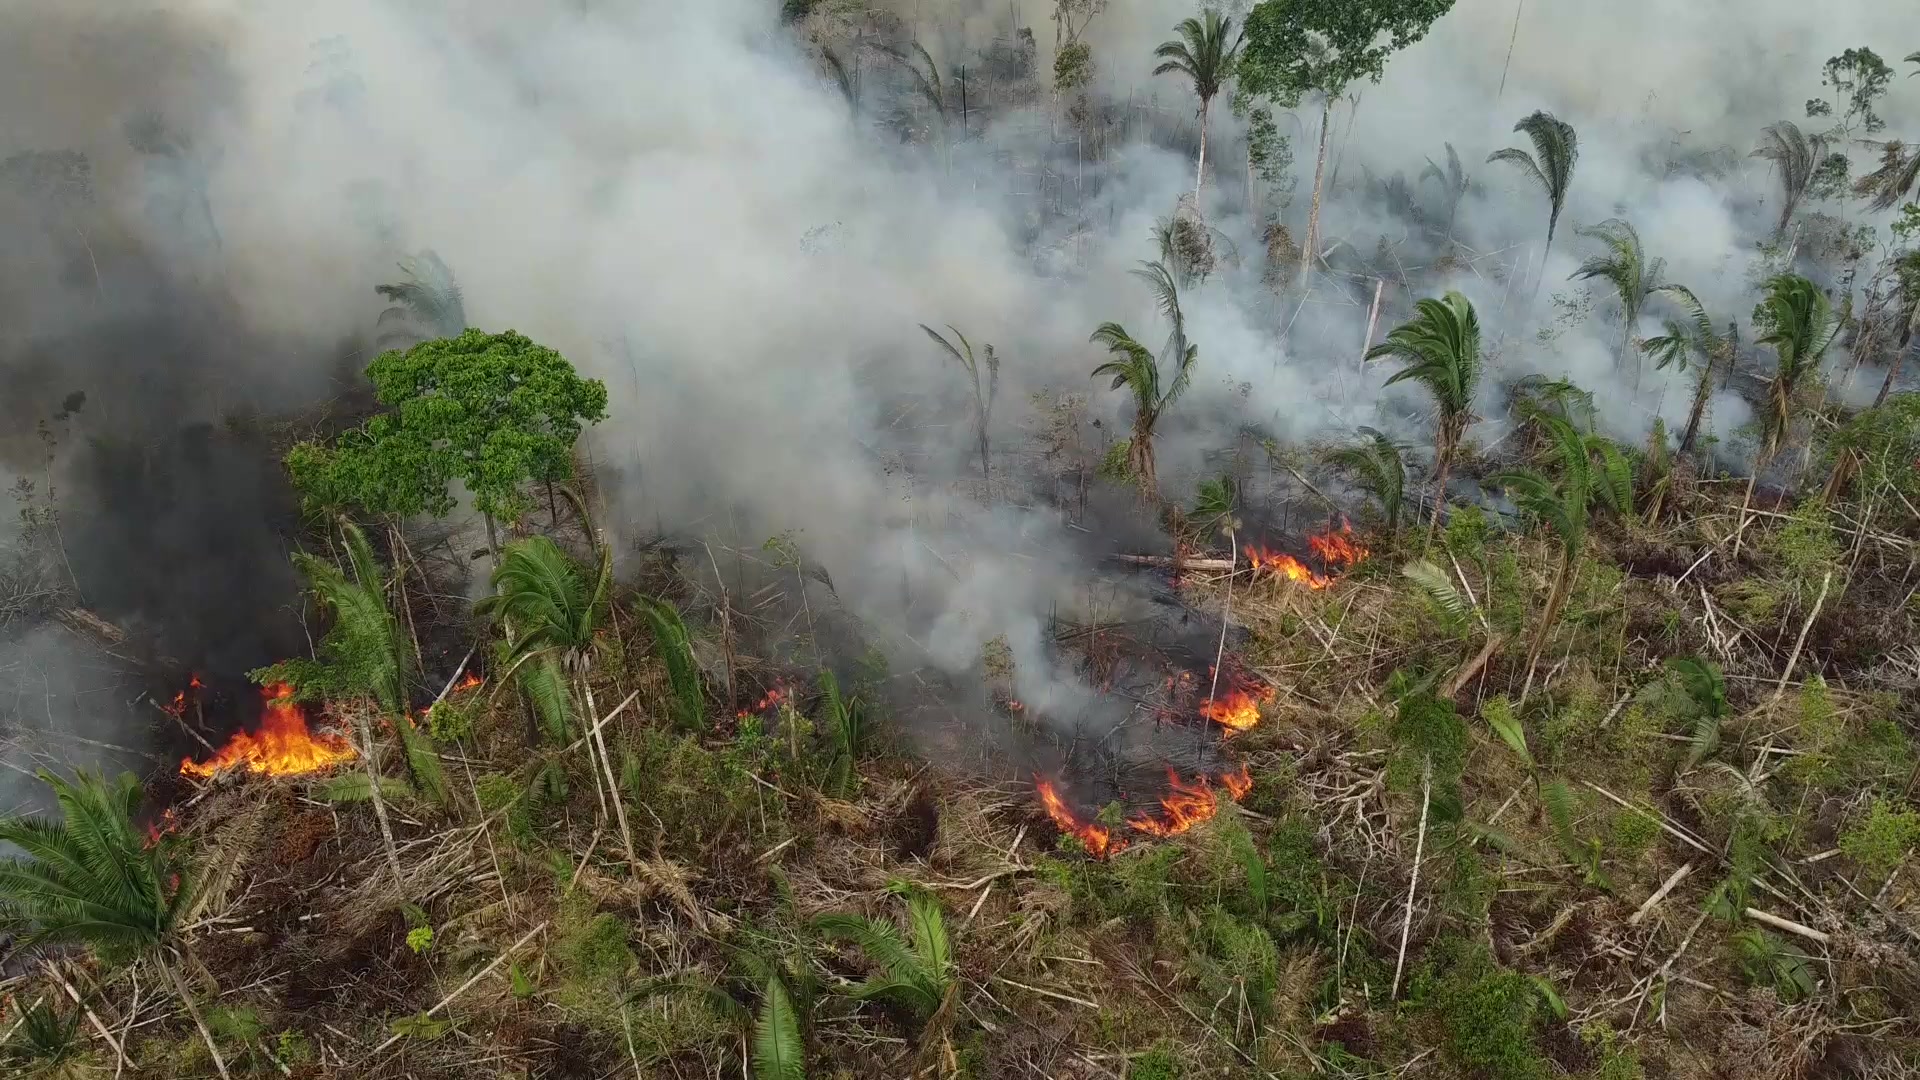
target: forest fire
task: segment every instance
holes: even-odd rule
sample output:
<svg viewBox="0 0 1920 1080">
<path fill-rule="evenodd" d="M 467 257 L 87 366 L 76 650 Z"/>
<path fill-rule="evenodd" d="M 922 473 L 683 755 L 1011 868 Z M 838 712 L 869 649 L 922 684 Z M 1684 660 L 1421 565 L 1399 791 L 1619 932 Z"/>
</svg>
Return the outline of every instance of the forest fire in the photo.
<svg viewBox="0 0 1920 1080">
<path fill-rule="evenodd" d="M 1178 835 L 1216 816 L 1220 808 L 1220 794 L 1223 789 L 1231 800 L 1237 800 L 1251 788 L 1251 777 L 1243 765 L 1238 771 L 1220 776 L 1221 787 L 1215 788 L 1203 778 L 1194 782 L 1185 781 L 1170 767 L 1167 773 L 1170 791 L 1159 800 L 1164 817 L 1143 814 L 1128 818 L 1127 823 L 1132 829 L 1157 837 Z"/>
<path fill-rule="evenodd" d="M 769 710 L 792 697 L 791 692 L 784 684 L 777 684 L 771 688 L 751 707 L 738 710 L 737 715 L 739 719 L 746 719 Z"/>
<path fill-rule="evenodd" d="M 1253 546 L 1247 548 L 1246 553 L 1256 572 L 1263 570 L 1275 576 L 1304 585 L 1315 591 L 1327 589 L 1339 579 L 1340 574 L 1367 557 L 1368 549 L 1356 540 L 1349 523 L 1343 521 L 1340 526 L 1308 537 L 1306 542 L 1310 551 L 1323 565 L 1325 571 L 1316 571 L 1300 560 L 1290 555 Z"/>
<path fill-rule="evenodd" d="M 238 731 L 214 756 L 204 761 L 183 760 L 179 772 L 185 776 L 207 778 L 226 770 L 238 768 L 268 775 L 297 775 L 320 771 L 358 756 L 352 745 L 342 737 L 312 732 L 304 708 L 292 700 L 292 688 L 281 683 L 262 687 L 263 716 L 256 732 Z"/>
<path fill-rule="evenodd" d="M 1052 781 L 1040 778 L 1035 785 L 1040 799 L 1049 816 L 1062 831 L 1079 839 L 1088 852 L 1099 859 L 1125 847 L 1125 841 L 1115 839 L 1108 828 L 1100 824 L 1082 821 L 1063 801 Z"/>
<path fill-rule="evenodd" d="M 1270 687 L 1262 687 L 1256 690 L 1240 686 L 1216 698 L 1209 698 L 1199 706 L 1200 715 L 1221 725 L 1229 736 L 1256 727 L 1260 720 L 1260 707 L 1274 699 L 1275 691 Z"/>
<path fill-rule="evenodd" d="M 193 699 L 197 700 L 198 692 L 204 685 L 197 674 L 193 674 L 190 678 L 188 687 L 176 693 L 172 700 L 160 708 L 176 717 L 183 717 L 189 704 L 189 694 L 193 695 Z"/>
</svg>

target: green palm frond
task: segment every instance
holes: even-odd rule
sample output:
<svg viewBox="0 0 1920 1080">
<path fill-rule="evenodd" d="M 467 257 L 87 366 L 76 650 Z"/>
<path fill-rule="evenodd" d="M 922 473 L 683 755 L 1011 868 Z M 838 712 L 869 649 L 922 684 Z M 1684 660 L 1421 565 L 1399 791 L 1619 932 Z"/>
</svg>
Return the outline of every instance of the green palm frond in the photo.
<svg viewBox="0 0 1920 1080">
<path fill-rule="evenodd" d="M 1381 503 L 1389 538 L 1396 534 L 1405 489 L 1406 475 L 1404 448 L 1379 430 L 1364 426 L 1358 429 L 1364 440 L 1357 445 L 1332 448 L 1322 453 L 1322 459 L 1327 465 L 1345 472 L 1352 482 Z"/>
<path fill-rule="evenodd" d="M 1749 980 L 1772 988 L 1783 1003 L 1790 1004 L 1812 997 L 1817 988 L 1815 972 L 1806 959 L 1790 952 L 1779 938 L 1757 927 L 1751 927 L 1734 934 L 1735 951 L 1741 968 Z"/>
<path fill-rule="evenodd" d="M 575 708 L 566 675 L 557 656 L 550 651 L 531 655 L 516 668 L 517 683 L 526 694 L 548 740 L 554 744 L 566 743 L 575 728 Z"/>
<path fill-rule="evenodd" d="M 1472 606 L 1456 587 L 1452 578 L 1436 564 L 1427 559 L 1413 559 L 1402 568 L 1402 574 L 1417 585 L 1441 610 L 1454 619 L 1464 621 L 1473 610 Z"/>
<path fill-rule="evenodd" d="M 1570 280 L 1604 279 L 1612 285 L 1621 303 L 1628 327 L 1635 323 L 1647 297 L 1661 285 L 1659 279 L 1664 270 L 1664 260 L 1649 260 L 1637 231 L 1630 223 L 1620 219 L 1610 219 L 1595 226 L 1575 229 L 1578 235 L 1599 240 L 1605 248 L 1605 253 L 1587 258 L 1570 276 Z"/>
<path fill-rule="evenodd" d="M 1418 178 L 1423 182 L 1430 178 L 1439 181 L 1451 199 L 1456 201 L 1468 191 L 1471 181 L 1465 171 L 1458 153 L 1451 142 L 1445 144 L 1447 167 L 1443 170 L 1431 157 L 1427 158 L 1427 167 Z"/>
<path fill-rule="evenodd" d="M 781 979 L 776 975 L 770 975 L 765 982 L 760 1010 L 755 1025 L 753 1041 L 753 1058 L 754 1080 L 804 1080 L 806 1073 L 803 1043 L 797 1014 Z"/>
<path fill-rule="evenodd" d="M 910 41 L 908 47 L 911 52 L 886 46 L 879 46 L 881 52 L 893 59 L 906 69 L 913 79 L 915 89 L 943 119 L 947 113 L 947 105 L 942 86 L 942 78 L 936 63 L 926 49 L 917 41 Z"/>
<path fill-rule="evenodd" d="M 1236 531 L 1234 516 L 1238 508 L 1238 487 L 1233 475 L 1227 474 L 1219 477 L 1202 480 L 1199 485 L 1192 517 L 1208 529 L 1216 528 L 1226 532 Z"/>
<path fill-rule="evenodd" d="M 870 978 L 850 991 L 857 998 L 890 1000 L 925 1018 L 938 1009 L 954 976 L 951 949 L 936 898 L 916 891 L 908 900 L 913 939 L 911 947 L 892 923 L 858 915 L 828 914 L 814 920 L 815 929 L 829 937 L 849 941 L 859 946 L 886 974 Z"/>
<path fill-rule="evenodd" d="M 403 278 L 400 282 L 375 286 L 377 293 L 424 321 L 438 337 L 457 337 L 468 325 L 461 291 L 448 267 L 433 251 L 426 251 L 400 262 Z"/>
<path fill-rule="evenodd" d="M 333 803 L 356 803 L 369 801 L 372 797 L 372 779 L 365 771 L 338 774 L 325 779 L 316 786 L 314 791 L 320 798 Z M 383 794 L 396 791 L 413 795 L 412 786 L 384 777 L 381 783 Z"/>
<path fill-rule="evenodd" d="M 436 804 L 444 804 L 447 799 L 447 785 L 438 752 L 430 736 L 418 728 L 403 711 L 394 713 L 394 727 L 399 736 L 409 774 L 412 778 L 414 789 Z"/>
<path fill-rule="evenodd" d="M 1591 478 L 1593 492 L 1597 500 L 1622 518 L 1632 517 L 1634 510 L 1634 482 L 1632 466 L 1626 454 L 1618 444 L 1602 436 L 1592 435 L 1586 438 L 1586 450 L 1599 460 L 1599 469 Z"/>
<path fill-rule="evenodd" d="M 0 861 L 0 927 L 17 933 L 22 944 L 82 944 L 114 961 L 154 950 L 169 936 L 192 894 L 183 867 L 173 858 L 173 845 L 165 840 L 150 847 L 134 819 L 142 797 L 139 781 L 129 772 L 113 780 L 80 769 L 70 782 L 45 771 L 38 776 L 53 789 L 62 816 L 59 822 L 31 816 L 0 819 L 0 844 L 13 844 L 24 855 Z"/>
<path fill-rule="evenodd" d="M 952 976 L 953 960 L 949 940 L 944 927 L 942 911 L 937 898 L 925 891 L 916 891 L 909 899 L 909 920 L 912 927 L 914 950 L 922 968 L 939 984 L 944 985 Z"/>
<path fill-rule="evenodd" d="M 864 736 L 859 700 L 844 698 L 833 672 L 822 670 L 819 679 L 822 703 L 822 727 L 830 744 L 830 755 L 821 785 L 823 793 L 835 798 L 847 798 L 852 792 L 857 775 L 854 767 L 860 752 Z"/>
<path fill-rule="evenodd" d="M 1871 207 L 1881 211 L 1892 209 L 1920 185 L 1920 145 L 1912 145 L 1896 139 L 1883 144 L 1881 164 L 1877 169 L 1860 177 L 1855 183 L 1854 190 L 1857 195 L 1871 198 Z"/>
<path fill-rule="evenodd" d="M 1165 42 L 1156 48 L 1154 56 L 1162 61 L 1153 71 L 1154 76 L 1172 73 L 1183 74 L 1191 81 L 1196 95 L 1204 102 L 1212 100 L 1233 72 L 1241 37 L 1232 35 L 1233 20 L 1213 10 L 1206 10 L 1201 17 L 1184 19 L 1173 28 L 1180 38 Z"/>
<path fill-rule="evenodd" d="M 1481 366 L 1479 322 L 1471 302 L 1458 291 L 1450 291 L 1442 298 L 1423 298 L 1416 303 L 1416 316 L 1390 332 L 1385 340 L 1365 353 L 1366 360 L 1389 358 L 1401 361 L 1404 366 L 1386 381 L 1388 385 L 1408 380 L 1420 382 L 1433 396 L 1445 423 L 1467 416 L 1477 389 Z"/>
<path fill-rule="evenodd" d="M 1482 709 L 1481 716 L 1515 755 L 1530 769 L 1535 768 L 1535 759 L 1531 753 L 1524 724 L 1508 699 L 1504 697 L 1497 697 L 1488 701 Z"/>
<path fill-rule="evenodd" d="M 398 623 L 386 604 L 384 575 L 363 532 L 353 523 L 342 520 L 340 528 L 347 555 L 347 572 L 313 555 L 297 552 L 291 557 L 314 595 L 333 612 L 334 621 L 319 645 L 317 662 L 287 662 L 253 673 L 258 683 L 286 682 L 294 686 L 297 695 L 304 699 L 337 695 L 363 695 L 373 698 L 387 713 L 398 713 L 406 707 L 406 667 Z"/>
<path fill-rule="evenodd" d="M 610 588 L 610 555 L 604 551 L 593 583 L 587 582 L 578 564 L 546 536 L 533 536 L 508 544 L 493 578 L 495 594 L 483 599 L 475 609 L 514 626 L 516 654 L 550 647 L 568 651 L 588 649 L 604 611 Z"/>
<path fill-rule="evenodd" d="M 85 1052 L 85 1043 L 80 1034 L 80 1024 L 84 1014 L 79 1006 L 65 1011 L 48 1000 L 27 1005 L 21 1012 L 16 1029 L 4 1044 L 0 1044 L 0 1060 L 18 1068 L 21 1075 L 35 1075 L 34 1070 L 42 1070 L 38 1075 L 57 1076 L 65 1066 L 77 1063 Z"/>
<path fill-rule="evenodd" d="M 675 722 L 688 730 L 699 730 L 705 727 L 704 683 L 693 652 L 690 634 L 677 608 L 664 599 L 641 597 L 637 604 L 653 635 L 655 655 L 667 670 Z"/>
<path fill-rule="evenodd" d="M 1764 420 L 1763 454 L 1770 456 L 1784 440 L 1793 421 L 1801 385 L 1813 374 L 1843 327 L 1826 294 L 1810 280 L 1800 275 L 1780 274 L 1768 281 L 1767 295 L 1755 314 L 1756 327 L 1763 332 L 1756 342 L 1775 348 L 1777 366 L 1768 397 L 1768 407 Z"/>
<path fill-rule="evenodd" d="M 1513 470 L 1491 477 L 1492 484 L 1505 490 L 1522 512 L 1548 524 L 1568 552 L 1578 550 L 1585 536 L 1587 495 L 1584 491 L 1566 492 L 1544 475 L 1532 470 Z"/>
<path fill-rule="evenodd" d="M 1544 111 L 1535 111 L 1518 122 L 1513 131 L 1526 133 L 1533 146 L 1533 153 L 1511 148 L 1500 150 L 1489 157 L 1488 162 L 1504 161 L 1515 165 L 1542 187 L 1550 202 L 1550 216 L 1547 242 L 1550 247 L 1563 209 L 1579 154 L 1577 133 L 1572 125 Z"/>
<path fill-rule="evenodd" d="M 1782 120 L 1763 129 L 1762 143 L 1748 156 L 1770 160 L 1780 175 L 1784 205 L 1777 228 L 1783 232 L 1795 209 L 1809 188 L 1816 169 L 1827 155 L 1827 138 L 1819 134 L 1808 135 L 1790 120 Z"/>
</svg>

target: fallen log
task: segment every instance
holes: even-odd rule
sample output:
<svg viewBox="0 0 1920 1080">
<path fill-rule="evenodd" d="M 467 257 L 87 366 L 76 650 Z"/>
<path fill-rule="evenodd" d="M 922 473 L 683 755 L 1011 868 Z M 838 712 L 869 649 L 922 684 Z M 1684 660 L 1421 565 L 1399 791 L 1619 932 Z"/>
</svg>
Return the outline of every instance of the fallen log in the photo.
<svg viewBox="0 0 1920 1080">
<path fill-rule="evenodd" d="M 57 614 L 60 620 L 73 630 L 96 638 L 110 645 L 122 643 L 126 636 L 124 631 L 84 608 L 76 607 L 60 609 Z"/>
<path fill-rule="evenodd" d="M 1178 569 L 1230 571 L 1236 569 L 1236 561 L 1228 559 L 1183 557 L 1179 556 L 1133 555 L 1119 554 L 1112 556 L 1114 560 L 1131 565 Z"/>
</svg>

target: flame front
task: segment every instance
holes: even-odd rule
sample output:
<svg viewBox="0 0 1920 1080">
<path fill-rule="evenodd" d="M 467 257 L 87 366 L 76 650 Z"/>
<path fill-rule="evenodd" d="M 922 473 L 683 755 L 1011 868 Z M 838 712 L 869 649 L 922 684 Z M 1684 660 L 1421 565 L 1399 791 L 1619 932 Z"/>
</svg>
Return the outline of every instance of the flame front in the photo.
<svg viewBox="0 0 1920 1080">
<path fill-rule="evenodd" d="M 484 684 L 484 680 L 472 671 L 467 671 L 456 688 L 463 690 L 476 688 Z"/>
<path fill-rule="evenodd" d="M 1357 541 L 1349 523 L 1343 521 L 1338 528 L 1307 537 L 1306 542 L 1310 551 L 1326 567 L 1326 572 L 1316 572 L 1300 560 L 1287 554 L 1251 546 L 1245 551 L 1256 572 L 1263 570 L 1273 575 L 1305 586 L 1316 591 L 1329 588 L 1338 580 L 1339 574 L 1365 559 L 1369 553 L 1368 549 Z"/>
<path fill-rule="evenodd" d="M 1116 841 L 1107 827 L 1094 823 L 1081 821 L 1060 797 L 1053 783 L 1040 778 L 1036 783 L 1036 789 L 1043 806 L 1050 817 L 1062 831 L 1078 838 L 1089 853 L 1100 859 L 1125 846 L 1124 840 Z"/>
<path fill-rule="evenodd" d="M 189 703 L 189 694 L 192 693 L 197 699 L 197 692 L 204 686 L 197 674 L 193 674 L 190 678 L 189 686 L 176 694 L 169 704 L 162 706 L 163 710 L 177 717 L 183 717 Z"/>
<path fill-rule="evenodd" d="M 180 769 L 182 775 L 205 778 L 228 769 L 239 768 L 270 775 L 295 775 L 321 771 L 358 756 L 346 738 L 311 732 L 304 708 L 292 700 L 292 687 L 280 683 L 261 688 L 265 708 L 258 731 L 236 733 L 222 749 L 204 762 L 183 759 Z"/>
<path fill-rule="evenodd" d="M 784 685 L 775 685 L 757 702 L 750 708 L 738 710 L 737 715 L 740 719 L 745 719 L 759 713 L 763 713 L 791 697 L 790 692 Z"/>
</svg>

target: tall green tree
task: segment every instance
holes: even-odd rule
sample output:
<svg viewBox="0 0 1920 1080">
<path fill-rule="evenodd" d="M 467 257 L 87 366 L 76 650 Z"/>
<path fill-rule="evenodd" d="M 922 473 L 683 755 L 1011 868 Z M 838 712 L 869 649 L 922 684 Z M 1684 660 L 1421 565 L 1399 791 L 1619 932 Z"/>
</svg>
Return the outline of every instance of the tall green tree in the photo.
<svg viewBox="0 0 1920 1080">
<path fill-rule="evenodd" d="M 1762 412 L 1761 438 L 1735 533 L 1734 555 L 1738 555 L 1757 478 L 1788 441 L 1810 385 L 1818 379 L 1818 370 L 1826 352 L 1844 327 L 1826 294 L 1808 278 L 1792 274 L 1780 274 L 1768 281 L 1766 297 L 1753 315 L 1758 343 L 1773 347 L 1777 364 Z"/>
<path fill-rule="evenodd" d="M 577 702 L 586 706 L 584 720 L 592 735 L 587 741 L 589 764 L 595 768 L 596 790 L 602 792 L 602 814 L 609 795 L 629 864 L 637 870 L 640 865 L 594 698 L 590 677 L 596 650 L 596 636 L 609 607 L 612 584 L 611 551 L 603 544 L 598 545 L 598 566 L 590 582 L 579 566 L 547 536 L 533 536 L 510 544 L 493 579 L 495 593 L 476 606 L 479 611 L 498 620 L 508 637 L 507 672 L 518 677 L 551 729 L 563 735 L 570 728 Z"/>
<path fill-rule="evenodd" d="M 108 964 L 149 961 L 162 973 L 197 1026 L 221 1077 L 229 1077 L 225 1062 L 206 1024 L 193 992 L 181 974 L 182 965 L 204 972 L 183 930 L 195 893 L 193 877 L 176 841 L 169 837 L 151 845 L 135 820 L 142 798 L 141 784 L 130 772 L 113 781 L 81 770 L 69 781 L 44 771 L 38 775 L 53 791 L 62 817 L 57 821 L 35 816 L 0 818 L 0 845 L 11 845 L 21 853 L 0 861 L 0 930 L 16 935 L 18 944 L 81 945 Z"/>
<path fill-rule="evenodd" d="M 1782 120 L 1764 129 L 1761 143 L 1749 156 L 1771 161 L 1779 177 L 1782 194 L 1782 209 L 1776 228 L 1776 236 L 1784 235 L 1793 214 L 1811 186 L 1816 171 L 1826 156 L 1827 140 L 1823 134 L 1808 135 L 1790 120 Z"/>
<path fill-rule="evenodd" d="M 448 485 L 459 479 L 473 494 L 476 508 L 486 517 L 491 547 L 498 552 L 495 518 L 515 519 L 533 505 L 524 487 L 532 481 L 555 483 L 573 475 L 573 448 L 585 424 L 606 418 L 607 390 L 599 380 L 582 379 L 562 355 L 510 330 L 496 335 L 470 328 L 456 337 L 433 340 L 379 356 L 367 370 L 378 400 L 389 409 L 341 436 L 333 446 L 311 441 L 298 444 L 287 455 L 288 470 L 310 506 L 334 510 L 353 505 L 375 514 L 403 516 L 425 512 L 444 517 L 456 504 Z"/>
<path fill-rule="evenodd" d="M 1186 339 L 1184 317 L 1180 307 L 1177 281 L 1163 263 L 1151 262 L 1132 272 L 1152 286 L 1161 311 L 1171 325 L 1169 340 L 1159 356 L 1133 338 L 1122 325 L 1111 321 L 1096 328 L 1089 340 L 1105 346 L 1115 358 L 1095 367 L 1091 377 L 1112 376 L 1111 389 L 1126 388 L 1132 395 L 1134 407 L 1133 430 L 1126 452 L 1129 469 L 1146 496 L 1156 499 L 1158 490 L 1153 441 L 1157 426 L 1165 411 L 1187 390 L 1199 350 Z M 1163 360 L 1171 369 L 1162 372 Z"/>
<path fill-rule="evenodd" d="M 1351 84 L 1362 79 L 1378 82 L 1390 55 L 1424 38 L 1434 22 L 1452 8 L 1454 0 L 1260 0 L 1247 17 L 1238 75 L 1240 89 L 1248 98 L 1267 97 L 1292 110 L 1311 94 L 1321 103 L 1321 129 L 1308 227 L 1302 249 L 1301 278 L 1304 287 L 1320 242 L 1318 230 L 1331 104 Z"/>
<path fill-rule="evenodd" d="M 1571 124 L 1540 109 L 1519 120 L 1514 129 L 1527 135 L 1533 147 L 1533 152 L 1511 147 L 1497 151 L 1488 157 L 1488 162 L 1509 162 L 1541 187 L 1549 202 L 1549 222 L 1542 257 L 1541 273 L 1536 280 L 1535 291 L 1544 277 L 1545 263 L 1553 242 L 1559 217 L 1563 211 L 1579 155 L 1577 132 Z"/>
<path fill-rule="evenodd" d="M 1599 240 L 1605 247 L 1604 253 L 1588 258 L 1570 275 L 1570 280 L 1603 279 L 1613 286 L 1622 308 L 1623 328 L 1617 366 L 1632 366 L 1634 392 L 1640 389 L 1641 373 L 1635 333 L 1642 309 L 1649 295 L 1666 286 L 1660 281 L 1665 269 L 1664 259 L 1648 258 L 1637 232 L 1630 223 L 1620 219 L 1610 219 L 1594 227 L 1576 229 L 1577 234 Z"/>
<path fill-rule="evenodd" d="M 1396 540 L 1404 494 L 1406 474 L 1403 449 L 1380 430 L 1364 426 L 1358 429 L 1362 438 L 1357 444 L 1328 449 L 1322 456 L 1323 461 L 1347 474 L 1350 479 L 1380 503 L 1385 520 L 1387 541 L 1390 546 Z"/>
<path fill-rule="evenodd" d="M 1548 458 L 1556 466 L 1557 478 L 1533 469 L 1512 470 L 1495 476 L 1494 483 L 1505 490 L 1523 512 L 1549 526 L 1561 546 L 1561 557 L 1546 604 L 1528 650 L 1528 682 L 1565 604 L 1584 549 L 1592 505 L 1598 502 L 1625 518 L 1633 513 L 1632 474 L 1625 458 L 1611 442 L 1597 435 L 1583 434 L 1562 416 L 1537 412 L 1528 418 L 1542 426 L 1548 436 Z"/>
<path fill-rule="evenodd" d="M 1692 452 L 1710 395 L 1716 370 L 1723 364 L 1730 367 L 1732 359 L 1731 341 L 1716 332 L 1714 325 L 1697 296 L 1684 286 L 1669 283 L 1652 290 L 1671 299 L 1681 310 L 1682 318 L 1664 320 L 1664 334 L 1644 340 L 1641 345 L 1654 360 L 1657 370 L 1671 367 L 1684 372 L 1690 364 L 1697 364 L 1698 371 L 1688 417 L 1679 445 L 1679 453 L 1684 457 Z"/>
<path fill-rule="evenodd" d="M 1392 359 L 1401 362 L 1402 368 L 1387 380 L 1386 386 L 1411 379 L 1425 387 L 1433 398 L 1437 412 L 1435 438 L 1436 500 L 1428 539 L 1436 532 L 1447 501 L 1446 487 L 1455 453 L 1465 432 L 1475 419 L 1471 411 L 1481 372 L 1480 331 L 1476 313 L 1470 301 L 1458 291 L 1450 291 L 1443 297 L 1418 300 L 1415 317 L 1390 332 L 1385 341 L 1366 352 L 1365 360 Z"/>
<path fill-rule="evenodd" d="M 1196 169 L 1195 206 L 1197 211 L 1204 174 L 1210 105 L 1234 71 L 1242 37 L 1233 35 L 1233 20 L 1209 8 L 1201 17 L 1184 19 L 1173 28 L 1180 37 L 1165 42 L 1156 48 L 1154 56 L 1162 61 L 1153 71 L 1154 76 L 1172 73 L 1185 75 L 1199 100 L 1200 139 Z"/>
<path fill-rule="evenodd" d="M 977 357 L 971 344 L 960 331 L 949 325 L 949 329 L 959 343 L 958 347 L 927 325 L 920 323 L 920 328 L 952 358 L 969 376 L 973 397 L 973 419 L 983 479 L 991 480 L 989 438 L 991 414 L 997 392 L 1000 360 L 991 344 L 984 345 L 981 356 Z M 983 360 L 987 371 L 987 377 L 983 386 L 980 369 Z"/>
</svg>

